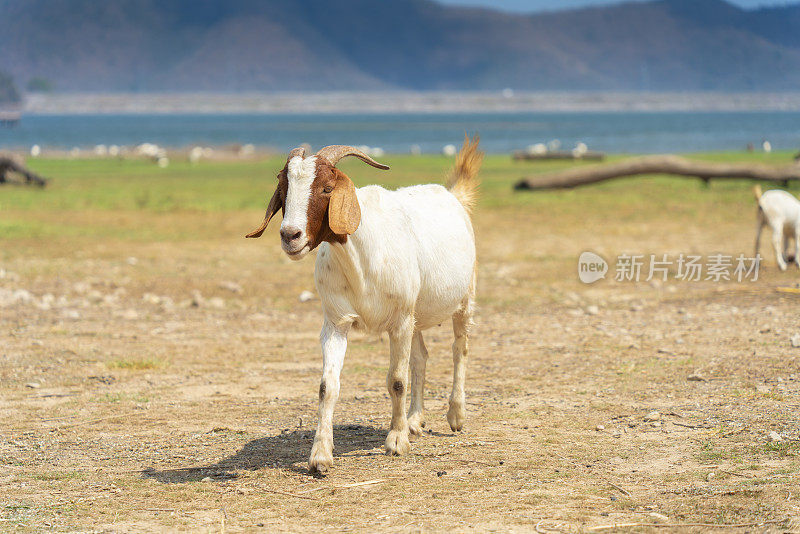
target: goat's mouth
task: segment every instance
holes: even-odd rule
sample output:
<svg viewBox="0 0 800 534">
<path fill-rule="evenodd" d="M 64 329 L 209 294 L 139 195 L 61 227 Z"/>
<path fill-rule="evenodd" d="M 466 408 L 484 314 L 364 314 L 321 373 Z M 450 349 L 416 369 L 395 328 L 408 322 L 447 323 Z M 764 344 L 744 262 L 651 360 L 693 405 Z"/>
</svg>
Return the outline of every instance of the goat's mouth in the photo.
<svg viewBox="0 0 800 534">
<path fill-rule="evenodd" d="M 301 248 L 291 251 L 284 249 L 284 251 L 290 259 L 294 260 L 298 260 L 302 258 L 310 251 L 310 247 L 309 243 L 305 243 Z"/>
</svg>

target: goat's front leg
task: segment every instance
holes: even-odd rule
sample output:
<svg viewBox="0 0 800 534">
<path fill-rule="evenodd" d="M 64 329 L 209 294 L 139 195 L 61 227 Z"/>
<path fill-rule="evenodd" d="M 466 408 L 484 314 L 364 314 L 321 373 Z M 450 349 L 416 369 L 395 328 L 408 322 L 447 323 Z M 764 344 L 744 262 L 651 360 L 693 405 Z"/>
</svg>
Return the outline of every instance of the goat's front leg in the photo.
<svg viewBox="0 0 800 534">
<path fill-rule="evenodd" d="M 349 326 L 339 329 L 326 319 L 320 335 L 323 357 L 323 368 L 319 391 L 318 424 L 309 460 L 309 470 L 313 472 L 324 472 L 333 465 L 333 412 L 340 388 L 340 376 L 346 351 Z"/>
<path fill-rule="evenodd" d="M 757 229 L 755 243 L 755 250 L 754 257 L 759 254 L 761 234 L 764 227 L 765 223 L 762 216 L 760 210 L 757 219 Z"/>
<path fill-rule="evenodd" d="M 403 318 L 397 327 L 389 332 L 390 342 L 390 363 L 387 378 L 387 387 L 389 391 L 392 403 L 392 413 L 391 426 L 385 444 L 387 454 L 394 455 L 403 455 L 410 451 L 409 428 L 405 408 L 409 362 L 414 326 L 413 314 Z"/>
</svg>

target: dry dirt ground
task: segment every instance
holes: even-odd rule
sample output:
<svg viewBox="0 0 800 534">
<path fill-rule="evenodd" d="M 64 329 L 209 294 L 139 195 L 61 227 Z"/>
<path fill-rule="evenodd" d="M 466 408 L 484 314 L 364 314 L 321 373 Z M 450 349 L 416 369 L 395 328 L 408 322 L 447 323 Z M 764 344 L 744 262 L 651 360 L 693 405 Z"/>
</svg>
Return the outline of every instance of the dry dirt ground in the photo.
<svg viewBox="0 0 800 534">
<path fill-rule="evenodd" d="M 295 265 L 282 257 L 274 227 L 260 242 L 239 238 L 260 221 L 260 211 L 155 213 L 71 212 L 70 218 L 91 217 L 91 225 L 164 230 L 180 225 L 196 229 L 193 239 L 153 241 L 121 238 L 51 239 L 20 238 L 3 243 L 0 292 L 0 531 L 170 531 L 559 532 L 612 531 L 615 524 L 658 524 L 662 527 L 616 527 L 642 531 L 721 531 L 776 532 L 800 531 L 800 427 L 800 348 L 793 348 L 789 338 L 800 331 L 797 294 L 777 289 L 796 285 L 798 270 L 779 274 L 765 245 L 767 261 L 758 282 L 599 282 L 588 287 L 577 280 L 577 256 L 588 248 L 611 258 L 621 252 L 694 253 L 751 252 L 754 212 L 733 206 L 728 219 L 700 211 L 687 218 L 659 209 L 656 200 L 618 213 L 616 209 L 579 212 L 484 205 L 476 215 L 479 250 L 479 309 L 472 338 L 467 390 L 468 420 L 464 432 L 451 433 L 445 418 L 451 373 L 451 330 L 445 324 L 425 336 L 431 355 L 426 389 L 427 429 L 406 457 L 385 457 L 382 446 L 391 415 L 385 384 L 388 353 L 387 337 L 352 335 L 335 416 L 335 468 L 323 479 L 309 475 L 306 464 L 316 422 L 316 400 L 321 362 L 317 337 L 322 318 L 318 301 L 299 302 L 300 292 L 313 289 L 313 258 Z"/>
</svg>

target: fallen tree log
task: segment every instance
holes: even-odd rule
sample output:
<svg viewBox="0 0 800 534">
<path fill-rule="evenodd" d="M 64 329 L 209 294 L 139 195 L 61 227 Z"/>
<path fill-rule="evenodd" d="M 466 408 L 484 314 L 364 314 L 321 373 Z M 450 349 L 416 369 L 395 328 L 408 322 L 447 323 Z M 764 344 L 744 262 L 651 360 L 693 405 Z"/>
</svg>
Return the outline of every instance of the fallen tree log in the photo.
<svg viewBox="0 0 800 534">
<path fill-rule="evenodd" d="M 0 184 L 11 183 L 24 183 L 30 185 L 35 185 L 41 187 L 45 187 L 47 183 L 47 179 L 37 175 L 12 159 L 7 157 L 0 157 Z M 24 182 L 16 182 L 8 179 L 8 175 L 13 172 L 19 174 L 24 178 Z"/>
<path fill-rule="evenodd" d="M 785 185 L 791 180 L 800 180 L 800 165 L 777 166 L 749 163 L 723 163 L 694 161 L 672 155 L 657 155 L 631 158 L 618 163 L 576 167 L 560 171 L 543 173 L 520 180 L 514 186 L 514 190 L 536 190 L 570 188 L 618 178 L 647 174 L 667 174 L 698 178 L 707 183 L 712 179 L 748 179 L 762 181 L 780 182 Z"/>
</svg>

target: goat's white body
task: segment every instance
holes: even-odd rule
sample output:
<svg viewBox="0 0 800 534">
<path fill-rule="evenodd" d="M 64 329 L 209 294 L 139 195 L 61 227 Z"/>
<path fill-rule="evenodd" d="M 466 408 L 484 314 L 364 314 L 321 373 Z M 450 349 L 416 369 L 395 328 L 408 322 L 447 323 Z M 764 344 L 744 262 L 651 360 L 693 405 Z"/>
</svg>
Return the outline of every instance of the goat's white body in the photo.
<svg viewBox="0 0 800 534">
<path fill-rule="evenodd" d="M 315 283 L 322 302 L 325 319 L 320 338 L 323 350 L 323 375 L 320 388 L 319 423 L 309 462 L 311 469 L 325 469 L 333 463 L 332 416 L 347 344 L 347 334 L 351 326 L 373 331 L 387 331 L 390 339 L 390 357 L 387 385 L 392 401 L 392 424 L 386 439 L 387 453 L 404 454 L 410 449 L 409 432 L 419 435 L 425 425 L 423 394 L 427 353 L 421 331 L 452 318 L 455 338 L 453 346 L 454 373 L 448 420 L 452 430 L 461 430 L 465 417 L 465 398 L 464 387 L 468 331 L 472 321 L 476 256 L 474 234 L 469 215 L 460 201 L 441 185 L 420 185 L 391 191 L 378 186 L 367 186 L 356 191 L 361 213 L 360 225 L 345 243 L 322 243 L 318 253 L 315 268 Z M 407 416 L 404 403 L 410 370 L 411 405 Z"/>
<path fill-rule="evenodd" d="M 389 169 L 353 147 L 334 145 L 322 149 L 317 155 L 305 157 L 303 148 L 292 150 L 261 227 L 247 237 L 259 237 L 280 206 L 284 211 L 280 234 L 284 252 L 294 260 L 302 258 L 321 241 L 315 265 L 315 284 L 323 306 L 324 321 L 320 337 L 324 360 L 319 392 L 319 419 L 309 459 L 310 471 L 324 471 L 333 464 L 333 412 L 340 388 L 340 382 L 350 327 L 389 334 L 388 392 L 392 402 L 392 419 L 385 445 L 388 454 L 406 454 L 410 449 L 409 433 L 421 435 L 424 422 L 424 382 L 428 355 L 422 331 L 451 319 L 453 328 L 453 382 L 446 419 L 453 431 L 461 431 L 466 417 L 464 388 L 468 350 L 468 339 L 474 310 L 476 247 L 469 211 L 475 203 L 478 172 L 482 158 L 476 139 L 466 141 L 444 186 L 431 184 L 408 187 L 391 192 L 377 185 L 356 189 L 350 179 L 333 166 L 343 157 L 350 154 L 375 167 Z M 411 398 L 408 414 L 404 410 L 408 393 Z"/>
<path fill-rule="evenodd" d="M 798 245 L 800 245 L 800 201 L 788 192 L 781 190 L 768 190 L 761 195 L 758 202 L 760 208 L 756 241 L 756 253 L 758 253 L 761 229 L 766 225 L 770 226 L 772 233 L 772 240 L 777 262 L 781 270 L 785 270 L 787 266 L 783 256 L 788 253 L 788 241 L 792 238 L 795 242 L 795 262 L 800 268 L 800 254 L 798 254 Z"/>
<path fill-rule="evenodd" d="M 325 243 L 320 246 L 315 268 L 315 280 L 326 320 L 339 327 L 352 324 L 370 331 L 384 331 L 392 329 L 411 314 L 416 330 L 424 330 L 450 319 L 470 295 L 475 265 L 475 241 L 469 215 L 459 201 L 444 186 L 429 184 L 389 191 L 379 186 L 369 186 L 356 190 L 362 213 L 361 223 L 345 244 Z"/>
</svg>

